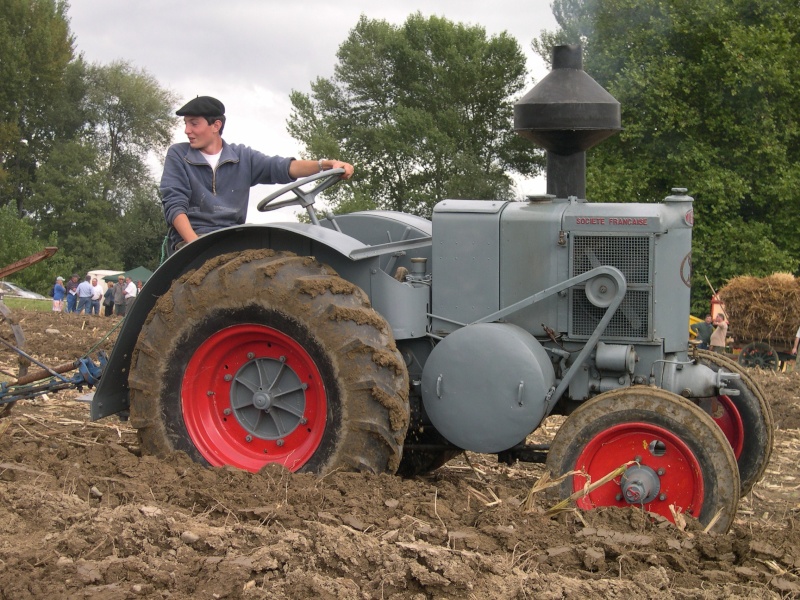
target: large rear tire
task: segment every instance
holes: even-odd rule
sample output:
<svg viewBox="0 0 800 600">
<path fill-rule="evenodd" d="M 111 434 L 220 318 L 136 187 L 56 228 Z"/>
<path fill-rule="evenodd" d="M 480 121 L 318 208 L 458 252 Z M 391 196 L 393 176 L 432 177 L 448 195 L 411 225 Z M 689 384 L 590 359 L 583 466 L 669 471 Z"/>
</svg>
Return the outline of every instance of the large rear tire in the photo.
<svg viewBox="0 0 800 600">
<path fill-rule="evenodd" d="M 180 449 L 199 462 L 256 471 L 268 463 L 279 463 L 293 471 L 324 473 L 337 469 L 396 473 L 409 420 L 407 371 L 385 320 L 370 307 L 366 293 L 311 258 L 265 250 L 221 255 L 179 278 L 153 308 L 139 336 L 130 371 L 131 424 L 138 429 L 144 450 L 161 455 Z"/>
<path fill-rule="evenodd" d="M 634 461 L 622 478 L 617 477 L 576 501 L 577 507 L 586 510 L 603 506 L 638 506 L 672 520 L 671 505 L 707 525 L 717 518 L 710 530 L 722 533 L 728 531 L 734 519 L 738 503 L 740 486 L 737 465 L 728 441 L 710 417 L 693 403 L 675 394 L 654 388 L 636 386 L 604 393 L 583 404 L 568 417 L 555 436 L 548 455 L 547 466 L 554 478 L 572 471 L 581 472 L 566 478 L 555 490 L 555 497 L 566 498 L 589 483 L 598 481 L 624 464 Z"/>
<path fill-rule="evenodd" d="M 770 459 L 773 447 L 774 423 L 771 408 L 758 384 L 747 374 L 737 362 L 723 355 L 709 351 L 698 350 L 699 362 L 716 372 L 722 368 L 727 371 L 741 375 L 739 380 L 731 380 L 728 386 L 739 391 L 739 396 L 721 396 L 700 400 L 700 406 L 718 423 L 731 443 L 737 460 L 741 482 L 740 496 L 748 494 L 756 483 L 762 478 Z"/>
</svg>

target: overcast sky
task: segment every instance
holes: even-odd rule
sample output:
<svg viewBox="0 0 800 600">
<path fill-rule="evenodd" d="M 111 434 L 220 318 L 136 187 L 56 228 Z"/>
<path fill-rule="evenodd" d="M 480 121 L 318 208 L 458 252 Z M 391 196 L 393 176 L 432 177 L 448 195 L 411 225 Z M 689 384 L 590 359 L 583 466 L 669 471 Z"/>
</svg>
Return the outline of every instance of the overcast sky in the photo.
<svg viewBox="0 0 800 600">
<path fill-rule="evenodd" d="M 149 72 L 163 86 L 178 94 L 180 105 L 198 95 L 212 95 L 226 105 L 227 120 L 224 137 L 227 141 L 245 144 L 268 154 L 299 156 L 300 146 L 285 130 L 290 111 L 289 93 L 293 90 L 309 92 L 311 82 L 318 77 L 331 77 L 336 61 L 336 51 L 362 15 L 400 25 L 413 13 L 442 16 L 454 22 L 483 26 L 489 36 L 505 31 L 516 39 L 527 56 L 529 73 L 539 81 L 550 68 L 530 50 L 531 40 L 556 27 L 549 0 L 499 0 L 493 3 L 447 0 L 370 1 L 366 0 L 323 1 L 231 0 L 70 0 L 69 18 L 77 49 L 89 62 L 107 64 L 120 59 Z M 521 183 L 522 193 L 544 193 L 542 179 Z M 251 197 L 251 204 L 272 191 L 274 186 L 258 186 Z M 175 141 L 185 141 L 181 126 L 176 119 Z M 251 210 L 247 220 L 263 220 L 259 214 Z M 273 219 L 282 212 L 268 213 Z M 280 218 L 292 218 L 284 212 Z"/>
</svg>

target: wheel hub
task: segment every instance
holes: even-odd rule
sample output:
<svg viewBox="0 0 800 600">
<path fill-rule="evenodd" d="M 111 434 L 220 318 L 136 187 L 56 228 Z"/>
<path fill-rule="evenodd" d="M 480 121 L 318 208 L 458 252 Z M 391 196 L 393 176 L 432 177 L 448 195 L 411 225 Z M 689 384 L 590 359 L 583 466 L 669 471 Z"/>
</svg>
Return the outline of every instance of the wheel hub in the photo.
<svg viewBox="0 0 800 600">
<path fill-rule="evenodd" d="M 272 440 L 283 438 L 305 422 L 303 417 L 306 401 L 305 395 L 306 385 L 302 383 L 293 369 L 287 366 L 285 356 L 278 359 L 267 357 L 256 358 L 244 364 L 232 378 L 230 392 L 230 403 L 236 419 L 245 431 L 261 439 Z"/>
<path fill-rule="evenodd" d="M 660 490 L 660 479 L 657 473 L 650 467 L 643 465 L 637 465 L 628 468 L 621 478 L 620 483 L 623 499 L 630 504 L 646 504 L 656 499 Z"/>
<path fill-rule="evenodd" d="M 253 395 L 253 405 L 260 410 L 264 410 L 268 411 L 272 405 L 272 397 L 269 393 L 265 392 L 258 392 Z"/>
</svg>

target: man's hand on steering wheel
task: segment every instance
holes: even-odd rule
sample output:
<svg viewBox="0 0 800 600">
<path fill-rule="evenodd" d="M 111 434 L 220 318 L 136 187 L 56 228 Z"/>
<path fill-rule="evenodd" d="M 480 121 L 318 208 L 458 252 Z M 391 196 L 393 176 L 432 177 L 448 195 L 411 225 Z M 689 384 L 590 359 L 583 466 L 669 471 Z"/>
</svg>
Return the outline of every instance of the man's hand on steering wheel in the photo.
<svg viewBox="0 0 800 600">
<path fill-rule="evenodd" d="M 270 211 L 291 205 L 298 205 L 305 207 L 313 205 L 316 197 L 319 193 L 345 178 L 345 168 L 337 168 L 322 171 L 304 178 L 299 179 L 277 190 L 260 201 L 257 205 L 257 209 L 262 212 Z M 292 191 L 296 197 L 276 202 L 274 200 Z M 301 189 L 305 185 L 320 179 L 320 183 L 308 191 Z"/>
<path fill-rule="evenodd" d="M 344 173 L 342 174 L 341 179 L 348 180 L 353 176 L 354 168 L 351 164 L 334 159 L 319 159 L 318 164 L 321 171 L 335 169 L 344 169 Z"/>
</svg>

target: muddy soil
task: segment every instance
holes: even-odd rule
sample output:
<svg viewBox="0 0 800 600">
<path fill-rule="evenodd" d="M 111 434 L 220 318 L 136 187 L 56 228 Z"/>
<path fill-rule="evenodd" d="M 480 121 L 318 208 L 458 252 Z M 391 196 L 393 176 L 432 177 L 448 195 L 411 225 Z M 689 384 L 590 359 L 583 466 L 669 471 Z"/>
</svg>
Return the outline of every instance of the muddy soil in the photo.
<svg viewBox="0 0 800 600">
<path fill-rule="evenodd" d="M 141 455 L 135 431 L 115 417 L 92 423 L 80 392 L 69 391 L 17 403 L 0 425 L 0 598 L 117 599 L 153 598 L 186 599 L 368 599 L 745 598 L 800 598 L 800 418 L 798 373 L 754 374 L 771 400 L 776 422 L 775 449 L 764 479 L 741 502 L 733 529 L 726 535 L 705 534 L 691 520 L 683 530 L 634 510 L 606 510 L 545 517 L 546 501 L 539 493 L 527 504 L 530 490 L 544 471 L 538 464 L 501 465 L 494 457 L 474 454 L 453 460 L 430 476 L 409 480 L 388 476 L 336 473 L 321 479 L 268 467 L 258 474 L 202 467 L 177 454 L 164 461 Z M 97 344 L 110 348 L 116 333 L 102 341 L 117 319 L 17 311 L 32 355 L 49 366 L 76 359 Z M 16 371 L 12 356 L 0 350 L 0 369 Z M 537 441 L 552 435 L 559 424 L 554 420 L 537 432 Z"/>
</svg>

